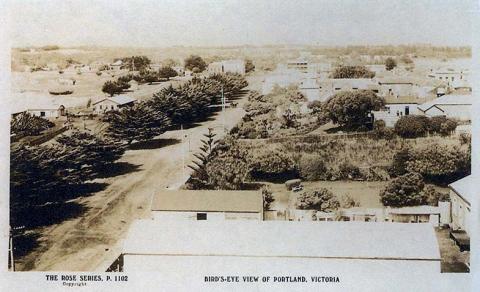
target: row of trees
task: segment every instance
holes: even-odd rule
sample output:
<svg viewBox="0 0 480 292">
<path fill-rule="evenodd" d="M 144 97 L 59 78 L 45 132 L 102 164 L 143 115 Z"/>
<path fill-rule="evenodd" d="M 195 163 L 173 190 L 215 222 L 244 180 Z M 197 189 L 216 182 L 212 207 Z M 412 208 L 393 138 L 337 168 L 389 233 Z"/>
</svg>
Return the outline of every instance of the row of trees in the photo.
<svg viewBox="0 0 480 292">
<path fill-rule="evenodd" d="M 43 131 L 48 129 L 54 127 L 54 123 L 45 119 L 40 117 L 34 116 L 28 113 L 22 113 L 11 119 L 11 123 L 10 127 L 11 131 L 11 134 L 26 136 L 39 135 Z"/>
<path fill-rule="evenodd" d="M 171 67 L 161 67 L 158 71 L 146 70 L 142 70 L 137 74 L 128 74 L 117 78 L 117 80 L 115 81 L 110 80 L 105 83 L 102 88 L 102 91 L 112 96 L 115 94 L 118 94 L 131 87 L 129 83 L 132 79 L 139 83 L 149 83 L 158 82 L 163 80 L 167 80 L 178 75 L 176 71 Z"/>
<path fill-rule="evenodd" d="M 46 146 L 35 146 L 15 145 L 11 147 L 10 182 L 11 225 L 16 226 L 27 218 L 20 218 L 18 214 L 35 207 L 42 206 L 47 203 L 52 203 L 64 201 L 77 192 L 81 191 L 81 187 L 85 182 L 97 177 L 102 173 L 109 169 L 110 165 L 123 155 L 125 148 L 117 142 L 106 138 L 101 138 L 87 133 L 75 131 L 69 135 L 62 135 L 56 139 L 56 143 Z"/>
<path fill-rule="evenodd" d="M 410 115 L 401 117 L 395 124 L 394 129 L 396 134 L 404 138 L 413 138 L 422 137 L 428 134 L 439 134 L 443 136 L 449 135 L 455 130 L 457 126 L 457 122 L 455 120 L 447 118 L 443 116 L 438 116 L 430 118 L 425 116 L 414 115 Z"/>
<path fill-rule="evenodd" d="M 108 136 L 117 140 L 122 140 L 130 144 L 134 141 L 145 141 L 161 134 L 174 125 L 187 124 L 203 120 L 212 113 L 212 109 L 210 105 L 220 102 L 222 87 L 226 98 L 233 98 L 242 89 L 248 85 L 244 77 L 238 74 L 217 74 L 206 78 L 195 78 L 179 86 L 175 87 L 171 85 L 154 94 L 152 98 L 146 101 L 120 111 L 114 111 L 108 112 L 104 117 L 104 121 L 109 124 L 105 131 Z"/>
</svg>

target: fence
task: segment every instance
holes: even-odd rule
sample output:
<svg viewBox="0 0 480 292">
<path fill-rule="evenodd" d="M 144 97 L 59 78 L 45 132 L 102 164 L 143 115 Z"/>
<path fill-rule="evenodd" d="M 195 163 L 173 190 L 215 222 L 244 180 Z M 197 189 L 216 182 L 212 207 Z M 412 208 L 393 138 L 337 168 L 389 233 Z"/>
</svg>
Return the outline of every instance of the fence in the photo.
<svg viewBox="0 0 480 292">
<path fill-rule="evenodd" d="M 360 138 L 374 138 L 374 133 L 343 133 L 339 134 L 318 134 L 302 135 L 298 135 L 283 137 L 272 138 L 258 139 L 239 139 L 240 141 L 257 142 L 263 141 L 269 143 L 278 143 L 292 141 L 307 143 L 317 142 L 321 142 L 333 140 L 357 139 Z"/>
</svg>

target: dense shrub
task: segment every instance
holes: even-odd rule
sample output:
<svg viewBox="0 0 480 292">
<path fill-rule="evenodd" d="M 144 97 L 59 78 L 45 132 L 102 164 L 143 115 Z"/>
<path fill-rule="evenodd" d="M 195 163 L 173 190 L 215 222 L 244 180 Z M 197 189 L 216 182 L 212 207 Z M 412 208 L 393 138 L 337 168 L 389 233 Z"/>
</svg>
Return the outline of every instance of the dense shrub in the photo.
<svg viewBox="0 0 480 292">
<path fill-rule="evenodd" d="M 325 167 L 324 159 L 317 155 L 302 155 L 299 161 L 299 173 L 301 178 L 308 181 L 325 180 L 329 179 L 329 175 L 326 165 Z"/>
<path fill-rule="evenodd" d="M 461 133 L 459 137 L 459 138 L 461 145 L 470 144 L 471 144 L 471 135 L 466 133 Z"/>
<path fill-rule="evenodd" d="M 378 120 L 374 122 L 373 129 L 373 133 L 375 138 L 378 139 L 382 139 L 389 140 L 393 139 L 397 136 L 396 135 L 394 130 L 385 126 L 385 122 L 382 120 Z"/>
<path fill-rule="evenodd" d="M 436 146 L 416 149 L 409 152 L 409 158 L 406 164 L 406 170 L 410 172 L 416 172 L 422 174 L 427 180 L 439 183 L 445 185 L 471 173 L 471 156 L 470 151 L 464 151 L 456 147 L 434 145 Z"/>
<path fill-rule="evenodd" d="M 296 202 L 296 206 L 298 209 L 309 210 L 316 210 L 324 212 L 332 212 L 336 210 L 340 207 L 340 203 L 336 197 L 334 196 L 332 192 L 325 188 L 320 188 L 319 190 L 311 191 L 307 191 L 300 194 L 297 198 Z"/>
<path fill-rule="evenodd" d="M 296 166 L 291 156 L 285 153 L 278 150 L 264 150 L 259 153 L 251 153 L 249 159 L 250 163 L 251 174 L 252 178 L 256 179 L 279 180 L 286 180 L 296 176 Z"/>
<path fill-rule="evenodd" d="M 427 195 L 423 192 L 424 184 L 423 179 L 421 175 L 417 173 L 408 173 L 392 180 L 380 193 L 380 200 L 384 206 L 398 207 L 411 206 L 423 205 L 427 204 Z"/>
<path fill-rule="evenodd" d="M 407 148 L 403 148 L 398 151 L 394 154 L 392 164 L 389 170 L 389 173 L 393 176 L 399 176 L 405 174 L 407 171 L 407 163 L 410 159 L 410 150 Z"/>
<path fill-rule="evenodd" d="M 339 175 L 341 179 L 358 179 L 362 177 L 360 170 L 358 167 L 347 161 L 343 161 L 339 166 Z"/>
<path fill-rule="evenodd" d="M 441 202 L 449 201 L 449 195 L 450 194 L 437 191 L 433 186 L 429 185 L 424 188 L 424 193 L 427 197 L 428 204 L 432 206 L 438 206 L 438 203 Z"/>
<path fill-rule="evenodd" d="M 429 119 L 429 131 L 432 133 L 438 133 L 442 135 L 443 136 L 447 136 L 451 134 L 456 128 L 458 123 L 454 120 L 447 118 L 443 116 L 436 116 Z"/>
<path fill-rule="evenodd" d="M 34 116 L 28 113 L 22 113 L 12 119 L 10 128 L 11 134 L 22 135 L 39 135 L 43 131 L 53 127 L 56 125 L 52 122 L 40 117 Z"/>
<path fill-rule="evenodd" d="M 396 134 L 404 138 L 415 138 L 424 136 L 428 133 L 429 127 L 429 121 L 428 117 L 415 115 L 409 115 L 407 116 L 402 116 L 395 124 L 394 128 Z"/>
</svg>

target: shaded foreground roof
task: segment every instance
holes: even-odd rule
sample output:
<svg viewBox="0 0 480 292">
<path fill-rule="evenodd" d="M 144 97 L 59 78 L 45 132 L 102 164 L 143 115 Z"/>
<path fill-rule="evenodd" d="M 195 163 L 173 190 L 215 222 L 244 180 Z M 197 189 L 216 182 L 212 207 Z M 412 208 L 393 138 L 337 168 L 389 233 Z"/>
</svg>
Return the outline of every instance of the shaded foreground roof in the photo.
<svg viewBox="0 0 480 292">
<path fill-rule="evenodd" d="M 293 257 L 363 259 L 399 259 L 422 260 L 440 260 L 439 248 L 433 227 L 430 223 L 418 223 L 414 224 L 381 222 L 300 222 L 278 221 L 224 221 L 220 222 L 196 221 L 171 222 L 167 223 L 156 220 L 138 220 L 133 223 L 124 244 L 123 253 L 128 254 L 193 256 L 224 256 L 265 257 Z"/>
<path fill-rule="evenodd" d="M 475 181 L 473 176 L 469 174 L 469 176 L 463 178 L 450 184 L 449 187 L 452 189 L 468 203 L 471 204 L 474 199 L 475 185 Z"/>
<path fill-rule="evenodd" d="M 215 190 L 162 190 L 155 194 L 152 202 L 151 211 L 185 211 L 226 212 L 262 212 L 263 208 L 263 201 L 261 192 L 257 191 L 227 191 L 223 190 L 219 191 Z"/>
</svg>

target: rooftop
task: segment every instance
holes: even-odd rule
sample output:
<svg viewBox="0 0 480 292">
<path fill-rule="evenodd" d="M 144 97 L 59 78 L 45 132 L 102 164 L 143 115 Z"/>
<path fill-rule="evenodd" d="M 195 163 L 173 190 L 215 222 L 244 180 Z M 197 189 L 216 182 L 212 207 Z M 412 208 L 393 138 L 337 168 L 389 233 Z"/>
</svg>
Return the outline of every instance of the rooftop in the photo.
<svg viewBox="0 0 480 292">
<path fill-rule="evenodd" d="M 116 103 L 120 105 L 128 104 L 129 103 L 134 102 L 138 99 L 133 98 L 129 96 L 123 95 L 119 95 L 111 97 L 102 99 L 94 103 L 95 104 L 97 104 L 105 100 L 109 100 Z"/>
<path fill-rule="evenodd" d="M 453 190 L 464 199 L 467 203 L 471 204 L 473 202 L 475 193 L 474 195 L 475 190 L 474 186 L 476 185 L 475 182 L 473 175 L 469 175 L 469 176 L 463 178 L 450 184 L 449 187 Z"/>
<path fill-rule="evenodd" d="M 263 208 L 263 200 L 260 191 L 244 191 L 190 190 L 163 190 L 156 193 L 153 199 L 151 211 L 185 211 L 226 212 L 262 212 Z"/>
<path fill-rule="evenodd" d="M 224 256 L 263 257 L 292 257 L 362 259 L 389 259 L 396 260 L 400 259 L 421 260 L 440 260 L 439 246 L 431 223 L 419 223 L 415 224 L 380 222 L 331 222 L 245 221 L 201 222 L 195 221 L 173 222 L 167 223 L 155 220 L 137 220 L 132 225 L 123 246 L 123 254 L 129 254 L 191 256 Z"/>
<path fill-rule="evenodd" d="M 444 95 L 431 101 L 425 103 L 419 106 L 420 110 L 425 111 L 432 107 L 436 105 L 472 105 L 473 101 L 473 98 L 471 94 L 462 94 L 454 95 L 448 94 L 450 95 Z"/>
</svg>

